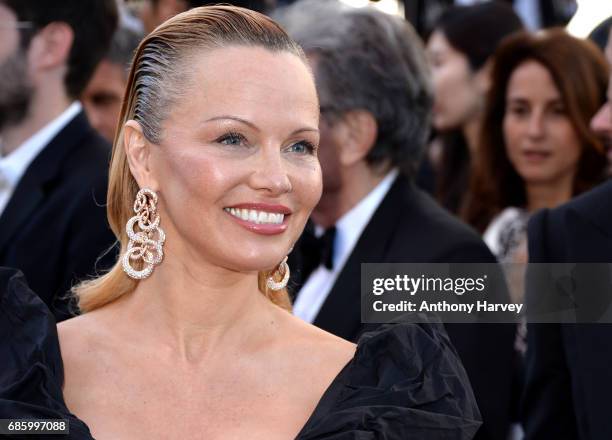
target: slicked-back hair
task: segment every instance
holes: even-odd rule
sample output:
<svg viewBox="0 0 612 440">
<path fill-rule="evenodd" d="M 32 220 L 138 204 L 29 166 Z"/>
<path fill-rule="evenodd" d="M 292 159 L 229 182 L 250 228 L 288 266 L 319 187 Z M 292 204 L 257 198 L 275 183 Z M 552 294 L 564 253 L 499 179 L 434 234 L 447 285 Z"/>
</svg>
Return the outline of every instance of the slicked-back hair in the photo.
<svg viewBox="0 0 612 440">
<path fill-rule="evenodd" d="M 366 110 L 374 116 L 378 127 L 377 140 L 365 159 L 373 168 L 388 165 L 399 168 L 402 173 L 410 177 L 414 175 L 429 133 L 432 103 L 432 88 L 422 42 L 409 23 L 398 17 L 389 15 L 370 7 L 358 9 L 349 7 L 334 0 L 302 0 L 278 11 L 274 16 L 303 48 L 306 53 L 316 59 L 315 73 L 323 117 L 330 116 L 330 120 L 352 110 Z"/>
<path fill-rule="evenodd" d="M 107 200 L 107 214 L 110 226 L 119 241 L 122 255 L 126 252 L 129 240 L 124 226 L 132 214 L 132 207 L 139 187 L 129 168 L 124 146 L 124 126 L 127 121 L 134 120 L 139 123 L 147 140 L 158 145 L 163 139 L 162 124 L 176 105 L 180 105 L 180 98 L 187 93 L 189 85 L 193 83 L 193 75 L 190 66 L 193 59 L 209 51 L 226 47 L 259 47 L 274 52 L 286 52 L 296 55 L 307 65 L 307 61 L 300 47 L 272 19 L 252 10 L 230 6 L 207 6 L 192 9 L 177 15 L 163 23 L 143 39 L 135 53 L 129 75 L 112 151 Z M 85 282 L 73 289 L 77 296 L 80 310 L 86 312 L 100 307 L 135 289 L 137 281 L 127 277 L 122 268 L 121 262 L 117 262 L 110 272 L 96 279 Z M 286 290 L 274 291 L 266 287 L 266 280 L 274 271 L 261 271 L 258 278 L 259 289 L 272 302 L 284 308 L 290 309 L 290 301 Z"/>
<path fill-rule="evenodd" d="M 36 32 L 52 22 L 63 22 L 68 24 L 73 31 L 74 37 L 67 64 L 68 68 L 64 81 L 67 95 L 75 100 L 85 88 L 97 65 L 107 51 L 118 21 L 118 15 L 116 0 L 0 0 L 0 2 L 12 10 L 16 15 L 18 20 L 33 23 L 34 29 L 23 33 L 22 45 L 27 48 L 32 37 Z"/>
</svg>

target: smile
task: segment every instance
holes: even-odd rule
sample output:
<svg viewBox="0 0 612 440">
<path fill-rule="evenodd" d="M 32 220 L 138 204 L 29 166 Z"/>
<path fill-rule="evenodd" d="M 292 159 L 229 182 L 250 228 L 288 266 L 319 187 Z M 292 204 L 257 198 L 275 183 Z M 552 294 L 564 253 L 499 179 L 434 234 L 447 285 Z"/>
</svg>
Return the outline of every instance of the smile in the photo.
<svg viewBox="0 0 612 440">
<path fill-rule="evenodd" d="M 228 208 L 224 208 L 224 210 L 233 216 L 244 221 L 246 221 L 257 224 L 267 224 L 278 225 L 282 224 L 284 219 L 285 215 L 281 213 L 276 213 L 257 210 L 252 209 Z"/>
</svg>

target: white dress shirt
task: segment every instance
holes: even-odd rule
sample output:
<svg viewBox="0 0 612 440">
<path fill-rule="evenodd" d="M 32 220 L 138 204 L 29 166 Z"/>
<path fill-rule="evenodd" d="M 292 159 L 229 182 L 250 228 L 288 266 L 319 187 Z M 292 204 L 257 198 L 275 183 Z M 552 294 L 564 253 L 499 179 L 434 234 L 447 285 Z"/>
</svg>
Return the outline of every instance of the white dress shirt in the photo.
<svg viewBox="0 0 612 440">
<path fill-rule="evenodd" d="M 398 175 L 398 170 L 393 168 L 384 178 L 369 194 L 337 221 L 332 255 L 333 269 L 328 269 L 322 264 L 312 272 L 300 291 L 293 308 L 293 313 L 305 321 L 312 323 L 315 319 L 356 244 L 362 233 Z M 320 236 L 324 233 L 323 227 L 315 226 L 315 235 Z"/>
<path fill-rule="evenodd" d="M 2 150 L 0 144 L 0 216 L 1 216 L 19 182 L 32 162 L 52 140 L 81 110 L 81 104 L 77 101 L 69 106 L 65 111 L 28 139 L 7 156 L 2 156 Z"/>
</svg>

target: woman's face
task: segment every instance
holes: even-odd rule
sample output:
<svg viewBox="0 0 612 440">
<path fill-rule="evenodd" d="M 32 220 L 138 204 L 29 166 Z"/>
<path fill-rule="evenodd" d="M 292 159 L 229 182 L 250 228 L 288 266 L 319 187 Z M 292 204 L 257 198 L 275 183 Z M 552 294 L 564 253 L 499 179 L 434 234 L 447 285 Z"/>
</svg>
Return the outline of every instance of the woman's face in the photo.
<svg viewBox="0 0 612 440">
<path fill-rule="evenodd" d="M 167 231 L 166 258 L 174 251 L 233 270 L 256 271 L 273 268 L 283 259 L 300 235 L 308 217 L 321 196 L 321 172 L 317 156 L 319 107 L 315 87 L 309 70 L 298 57 L 287 52 L 274 53 L 262 48 L 231 47 L 205 52 L 186 63 L 193 68 L 193 77 L 163 123 L 163 139 L 159 146 L 151 145 L 152 172 L 159 190 L 162 227 Z"/>
<path fill-rule="evenodd" d="M 506 105 L 503 123 L 503 132 L 507 155 L 517 172 L 527 183 L 542 184 L 555 184 L 573 178 L 582 150 L 579 138 L 571 122 L 561 95 L 548 69 L 538 61 L 528 60 L 516 67 L 510 77 L 506 94 Z"/>
<path fill-rule="evenodd" d="M 484 92 L 481 88 L 476 75 L 470 67 L 469 62 L 466 56 L 452 47 L 442 32 L 435 30 L 428 41 L 427 52 L 431 67 L 435 94 L 433 114 L 433 124 L 436 129 L 442 131 L 459 129 L 478 115 L 480 111 Z"/>
</svg>

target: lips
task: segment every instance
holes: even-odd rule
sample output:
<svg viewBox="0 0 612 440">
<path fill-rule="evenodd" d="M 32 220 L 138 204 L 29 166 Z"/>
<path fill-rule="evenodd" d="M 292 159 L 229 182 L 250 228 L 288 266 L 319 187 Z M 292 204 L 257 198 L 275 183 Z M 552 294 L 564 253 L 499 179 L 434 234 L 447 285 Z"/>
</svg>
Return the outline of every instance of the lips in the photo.
<svg viewBox="0 0 612 440">
<path fill-rule="evenodd" d="M 521 152 L 524 158 L 525 157 L 528 161 L 533 162 L 540 162 L 545 160 L 549 158 L 552 154 L 550 151 L 538 150 L 525 150 Z"/>
</svg>

